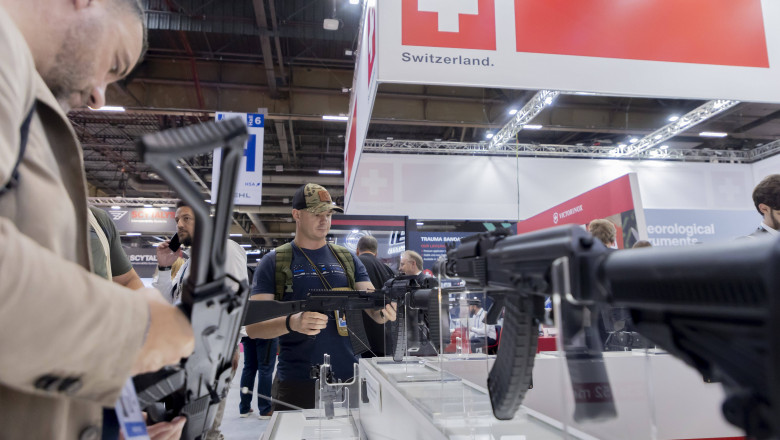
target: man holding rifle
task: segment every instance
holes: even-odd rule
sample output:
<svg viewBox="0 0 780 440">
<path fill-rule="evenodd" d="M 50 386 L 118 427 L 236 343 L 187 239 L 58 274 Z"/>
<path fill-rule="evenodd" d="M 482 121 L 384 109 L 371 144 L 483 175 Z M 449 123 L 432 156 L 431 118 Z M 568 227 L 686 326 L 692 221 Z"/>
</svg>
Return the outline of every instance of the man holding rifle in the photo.
<svg viewBox="0 0 780 440">
<path fill-rule="evenodd" d="M 327 190 L 320 185 L 309 183 L 299 188 L 293 198 L 292 216 L 296 222 L 296 234 L 293 242 L 277 248 L 262 259 L 255 273 L 251 300 L 304 300 L 310 289 L 346 290 L 374 290 L 363 263 L 344 247 L 327 244 L 326 237 L 330 229 L 332 213 L 344 211 L 334 204 Z M 280 352 L 277 372 L 272 388 L 272 396 L 275 400 L 304 408 L 314 408 L 315 381 L 310 376 L 311 367 L 322 362 L 325 352 L 331 356 L 335 379 L 348 380 L 353 376 L 353 364 L 359 362 L 349 339 L 349 323 L 344 321 L 343 314 L 338 312 L 327 315 L 315 312 L 302 312 L 246 326 L 249 337 L 269 339 L 279 337 Z M 389 303 L 383 310 L 364 310 L 374 321 L 381 324 L 395 320 L 395 307 Z M 287 409 L 277 402 L 273 410 Z"/>
</svg>

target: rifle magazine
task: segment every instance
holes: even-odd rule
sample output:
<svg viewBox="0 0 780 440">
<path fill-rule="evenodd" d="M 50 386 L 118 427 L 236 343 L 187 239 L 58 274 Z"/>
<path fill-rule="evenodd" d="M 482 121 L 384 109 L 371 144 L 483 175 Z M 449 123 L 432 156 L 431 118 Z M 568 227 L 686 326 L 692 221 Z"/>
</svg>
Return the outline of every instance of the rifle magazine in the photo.
<svg viewBox="0 0 780 440">
<path fill-rule="evenodd" d="M 488 387 L 491 403 L 495 417 L 500 420 L 508 420 L 513 418 L 524 398 L 531 384 L 533 366 L 537 348 L 538 336 L 538 323 L 533 314 L 533 298 L 527 295 L 517 295 L 506 298 L 505 305 L 506 309 L 502 334 L 502 339 L 494 365 L 488 376 Z"/>
</svg>

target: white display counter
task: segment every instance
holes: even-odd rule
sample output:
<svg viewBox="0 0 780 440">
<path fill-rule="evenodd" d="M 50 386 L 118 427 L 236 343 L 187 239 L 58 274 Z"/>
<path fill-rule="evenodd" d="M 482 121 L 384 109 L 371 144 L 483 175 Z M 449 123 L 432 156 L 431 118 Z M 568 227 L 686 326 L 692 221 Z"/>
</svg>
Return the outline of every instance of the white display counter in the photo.
<svg viewBox="0 0 780 440">
<path fill-rule="evenodd" d="M 724 394 L 719 384 L 705 383 L 697 372 L 664 352 L 606 352 L 604 357 L 614 396 L 618 417 L 607 421 L 578 423 L 573 420 L 574 400 L 564 358 L 553 352 L 537 354 L 533 379 L 534 385 L 514 419 L 503 422 L 494 418 L 485 385 L 488 372 L 495 358 L 482 355 L 445 355 L 440 358 L 408 358 L 404 363 L 396 363 L 388 358 L 360 359 L 361 396 L 349 396 L 359 400 L 359 410 L 337 409 L 335 419 L 320 418 L 319 410 L 275 412 L 262 439 L 313 439 L 467 440 L 537 440 L 575 438 L 584 440 L 705 439 L 739 438 L 744 434 L 726 422 L 719 410 Z"/>
</svg>

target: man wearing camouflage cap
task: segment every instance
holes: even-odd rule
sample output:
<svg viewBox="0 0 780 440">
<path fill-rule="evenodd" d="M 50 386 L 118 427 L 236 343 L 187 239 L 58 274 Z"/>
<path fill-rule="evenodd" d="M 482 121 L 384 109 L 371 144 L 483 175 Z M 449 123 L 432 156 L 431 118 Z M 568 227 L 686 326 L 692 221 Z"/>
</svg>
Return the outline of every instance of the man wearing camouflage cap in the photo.
<svg viewBox="0 0 780 440">
<path fill-rule="evenodd" d="M 292 201 L 292 216 L 296 223 L 296 234 L 293 242 L 280 246 L 262 258 L 254 275 L 251 300 L 303 300 L 311 289 L 341 289 L 374 290 L 365 267 L 355 254 L 341 246 L 328 244 L 326 238 L 329 232 L 333 212 L 344 212 L 332 200 L 327 190 L 320 185 L 309 183 L 297 189 Z M 247 333 L 252 338 L 270 339 L 279 337 L 279 359 L 271 396 L 276 400 L 274 410 L 288 409 L 281 402 L 304 408 L 314 408 L 315 382 L 310 377 L 311 366 L 321 364 L 325 353 L 330 354 L 333 373 L 336 379 L 349 380 L 353 374 L 353 364 L 358 362 L 345 321 L 333 313 L 302 312 L 247 326 Z M 384 310 L 364 310 L 375 321 L 381 324 L 395 320 L 395 308 L 388 304 Z"/>
</svg>

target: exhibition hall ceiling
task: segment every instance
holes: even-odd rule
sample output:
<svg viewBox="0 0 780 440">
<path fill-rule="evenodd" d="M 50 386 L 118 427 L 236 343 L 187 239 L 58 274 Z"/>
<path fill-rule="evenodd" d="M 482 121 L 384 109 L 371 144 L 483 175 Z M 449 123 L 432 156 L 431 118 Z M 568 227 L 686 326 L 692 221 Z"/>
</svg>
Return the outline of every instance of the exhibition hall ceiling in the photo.
<svg viewBox="0 0 780 440">
<path fill-rule="evenodd" d="M 362 3 L 354 4 L 349 0 L 145 0 L 150 47 L 142 63 L 122 82 L 109 88 L 107 105 L 125 107 L 123 112 L 80 110 L 69 115 L 82 142 L 91 197 L 175 198 L 159 178 L 135 155 L 134 142 L 140 135 L 168 128 L 181 127 L 212 119 L 215 111 L 254 112 L 265 109 L 264 173 L 267 177 L 262 211 L 236 214 L 236 223 L 253 236 L 266 229 L 270 238 L 290 236 L 289 199 L 297 186 L 307 180 L 322 181 L 318 169 L 343 169 L 346 121 L 323 121 L 322 116 L 348 114 Z M 533 90 L 492 89 L 415 85 L 382 84 L 379 89 L 367 137 L 396 145 L 402 140 L 430 141 L 406 152 L 425 154 L 442 154 L 427 146 L 439 143 L 474 143 L 486 141 L 511 119 L 510 110 L 522 108 L 537 92 Z M 705 103 L 701 101 L 569 94 L 561 94 L 531 122 L 541 128 L 521 131 L 516 138 L 519 143 L 578 147 L 580 151 L 615 148 L 646 136 Z M 669 150 L 712 151 L 713 162 L 726 150 L 749 151 L 775 141 L 780 137 L 780 105 L 743 102 L 663 142 Z M 187 162 L 193 173 L 208 186 L 211 176 L 211 158 L 203 155 Z M 332 187 L 337 203 L 344 196 L 339 179 L 324 180 Z M 337 30 L 323 29 L 324 20 L 336 20 Z M 727 133 L 722 137 L 705 137 L 702 132 Z"/>
</svg>

